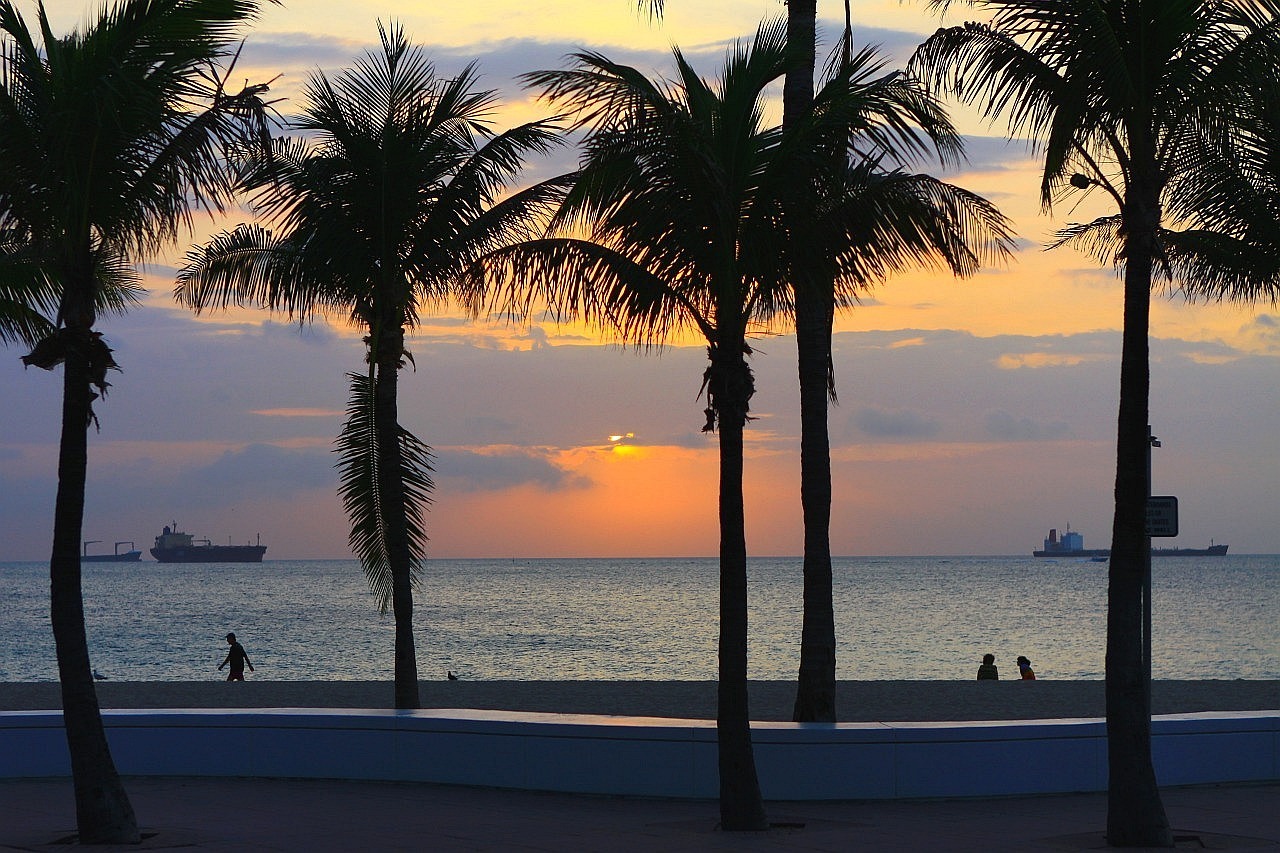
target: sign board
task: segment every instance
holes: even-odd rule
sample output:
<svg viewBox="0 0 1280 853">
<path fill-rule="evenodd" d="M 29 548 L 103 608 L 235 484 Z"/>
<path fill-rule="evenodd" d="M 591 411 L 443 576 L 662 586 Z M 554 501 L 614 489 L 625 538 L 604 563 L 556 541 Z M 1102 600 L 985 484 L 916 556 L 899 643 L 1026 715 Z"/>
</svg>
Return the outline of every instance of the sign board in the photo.
<svg viewBox="0 0 1280 853">
<path fill-rule="evenodd" d="M 1151 496 L 1147 498 L 1146 517 L 1146 534 L 1151 537 L 1176 537 L 1178 533 L 1178 502 L 1176 496 Z"/>
</svg>

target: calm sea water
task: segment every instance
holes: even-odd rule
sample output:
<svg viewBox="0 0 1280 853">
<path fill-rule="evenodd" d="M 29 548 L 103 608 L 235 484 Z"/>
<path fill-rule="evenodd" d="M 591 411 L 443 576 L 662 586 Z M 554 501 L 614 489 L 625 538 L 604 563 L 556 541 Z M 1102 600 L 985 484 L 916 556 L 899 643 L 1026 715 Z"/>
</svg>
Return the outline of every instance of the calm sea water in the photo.
<svg viewBox="0 0 1280 853">
<path fill-rule="evenodd" d="M 707 680 L 716 678 L 717 562 L 709 559 L 585 559 L 577 560 L 431 560 L 417 600 L 415 623 L 421 678 L 441 678 L 451 669 L 469 679 L 640 679 Z M 261 564 L 85 564 L 84 596 L 93 665 L 111 680 L 216 680 L 228 630 L 237 633 L 257 668 L 256 678 L 275 680 L 350 680 L 391 679 L 393 620 L 379 613 L 355 561 L 268 561 Z M 1104 659 L 1106 564 L 1075 560 L 1050 561 L 1016 557 L 837 558 L 834 565 L 839 679 L 969 679 L 984 652 L 993 652 L 1009 677 L 1017 654 L 1028 655 L 1042 679 L 1101 679 Z M 1157 559 L 1154 571 L 1154 676 L 1160 678 L 1280 680 L 1280 555 Z M 39 563 L 0 563 L 0 681 L 43 681 L 57 678 L 48 612 L 47 566 Z M 801 606 L 800 559 L 759 558 L 750 561 L 750 677 L 757 679 L 792 679 L 798 664 Z"/>
</svg>

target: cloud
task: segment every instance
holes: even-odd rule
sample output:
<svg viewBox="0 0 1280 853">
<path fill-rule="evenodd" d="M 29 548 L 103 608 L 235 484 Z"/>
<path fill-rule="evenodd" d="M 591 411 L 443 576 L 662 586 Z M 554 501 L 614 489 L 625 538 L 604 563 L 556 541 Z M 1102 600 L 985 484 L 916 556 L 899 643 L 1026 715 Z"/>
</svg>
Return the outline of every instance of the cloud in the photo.
<svg viewBox="0 0 1280 853">
<path fill-rule="evenodd" d="M 905 438 L 914 439 L 931 437 L 939 433 L 942 424 L 918 412 L 909 410 L 888 410 L 865 406 L 853 415 L 852 422 L 862 433 L 877 438 Z"/>
<path fill-rule="evenodd" d="M 332 467 L 336 458 L 328 448 L 292 449 L 263 444 L 252 444 L 240 449 L 226 452 L 215 461 L 190 472 L 191 480 L 210 490 L 233 489 L 239 484 L 251 481 L 260 498 L 266 489 L 284 496 L 298 490 L 330 486 L 336 484 L 337 476 Z"/>
<path fill-rule="evenodd" d="M 1113 356 L 1099 354 L 1031 352 L 1029 353 L 1007 353 L 1000 355 L 996 361 L 997 366 L 1003 370 L 1034 369 L 1057 367 L 1073 367 L 1090 362 L 1107 361 L 1112 360 Z"/>
<path fill-rule="evenodd" d="M 1260 313 L 1241 329 L 1240 335 L 1244 340 L 1249 351 L 1257 353 L 1266 353 L 1272 355 L 1280 355 L 1280 321 L 1272 314 Z"/>
<path fill-rule="evenodd" d="M 353 59 L 373 47 L 373 40 L 376 35 L 375 28 L 370 26 L 368 30 L 369 39 L 357 39 L 303 32 L 255 32 L 248 37 L 240 59 L 242 64 L 252 66 L 313 69 L 340 67 L 350 64 Z"/>
<path fill-rule="evenodd" d="M 958 175 L 976 172 L 990 173 L 1017 172 L 1025 170 L 1028 164 L 1036 162 L 1036 154 L 1029 142 L 1021 139 L 1009 139 L 1004 137 L 969 134 L 964 134 L 963 139 L 965 158 L 960 165 L 947 168 L 940 173 L 946 180 L 952 180 Z"/>
<path fill-rule="evenodd" d="M 1038 422 L 1026 417 L 1017 417 L 1003 410 L 988 413 L 985 426 L 992 437 L 1002 441 L 1037 441 L 1059 439 L 1069 436 L 1070 430 L 1068 424 L 1062 421 Z"/>
<path fill-rule="evenodd" d="M 453 447 L 437 450 L 435 465 L 437 481 L 449 480 L 449 489 L 462 492 L 483 491 L 497 491 L 519 486 L 532 486 L 544 491 L 555 492 L 588 488 L 591 484 L 589 479 L 564 468 L 555 461 L 556 451 L 544 448 L 523 448 L 509 447 L 480 450 Z"/>
</svg>

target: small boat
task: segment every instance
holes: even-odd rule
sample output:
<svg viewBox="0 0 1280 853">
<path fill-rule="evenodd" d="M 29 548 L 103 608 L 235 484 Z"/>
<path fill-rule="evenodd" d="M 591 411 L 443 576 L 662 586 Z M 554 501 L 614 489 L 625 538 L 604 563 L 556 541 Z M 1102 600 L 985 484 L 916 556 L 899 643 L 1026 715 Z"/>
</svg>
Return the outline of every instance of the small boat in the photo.
<svg viewBox="0 0 1280 853">
<path fill-rule="evenodd" d="M 114 553 L 89 555 L 88 550 L 88 545 L 101 542 L 101 540 L 85 540 L 83 544 L 83 550 L 81 562 L 139 562 L 142 552 L 134 547 L 134 541 L 121 541 L 114 543 Z M 128 545 L 128 550 L 124 552 L 120 551 L 120 545 Z"/>
<path fill-rule="evenodd" d="M 178 530 L 175 522 L 170 526 L 164 526 L 162 534 L 155 538 L 155 545 L 149 552 L 161 563 L 189 563 L 234 562 L 240 563 L 261 562 L 268 546 L 260 545 L 260 535 L 258 544 L 234 545 L 213 545 L 209 539 L 196 539 L 192 535 Z"/>
</svg>

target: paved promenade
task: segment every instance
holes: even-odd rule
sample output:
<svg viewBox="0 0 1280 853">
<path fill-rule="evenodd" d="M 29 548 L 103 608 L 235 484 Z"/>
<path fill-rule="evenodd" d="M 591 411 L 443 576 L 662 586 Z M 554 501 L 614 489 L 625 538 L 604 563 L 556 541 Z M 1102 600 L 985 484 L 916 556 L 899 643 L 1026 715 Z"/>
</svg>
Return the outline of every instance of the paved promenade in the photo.
<svg viewBox="0 0 1280 853">
<path fill-rule="evenodd" d="M 769 804 L 768 813 L 776 828 L 764 833 L 718 832 L 716 803 L 596 797 L 393 783 L 301 780 L 176 778 L 130 778 L 125 781 L 147 839 L 140 847 L 97 847 L 93 850 L 300 851 L 532 851 L 693 853 L 697 851 L 923 851 L 989 853 L 1107 850 L 1103 832 L 1106 814 L 1105 794 L 963 800 Z M 1280 852 L 1280 785 L 1167 789 L 1163 797 L 1180 849 Z M 0 850 L 65 851 L 75 844 L 71 782 L 64 780 L 0 781 Z"/>
<path fill-rule="evenodd" d="M 978 853 L 1105 850 L 1106 794 L 951 800 L 768 804 L 773 830 L 761 833 L 719 832 L 716 802 L 585 796 L 417 784 L 333 780 L 131 777 L 125 782 L 146 838 L 140 847 L 93 849 L 231 851 L 584 851 L 678 853 L 698 851 L 926 851 Z M 844 720 L 1023 719 L 1101 716 L 1101 682 L 840 682 L 838 702 Z M 714 714 L 714 684 L 709 682 L 423 682 L 423 700 L 429 706 L 697 717 Z M 1181 849 L 1280 852 L 1280 784 L 1165 789 L 1162 797 Z M 256 682 L 244 684 L 102 683 L 98 689 L 104 707 L 386 707 L 390 685 L 361 682 Z M 74 845 L 74 806 L 70 779 L 0 780 L 0 850 L 65 851 Z M 1153 689 L 1156 713 L 1280 708 L 1278 682 L 1213 682 L 1157 682 Z M 0 710 L 58 708 L 57 684 L 0 684 Z M 756 681 L 752 686 L 753 718 L 787 719 L 794 685 Z"/>
</svg>

